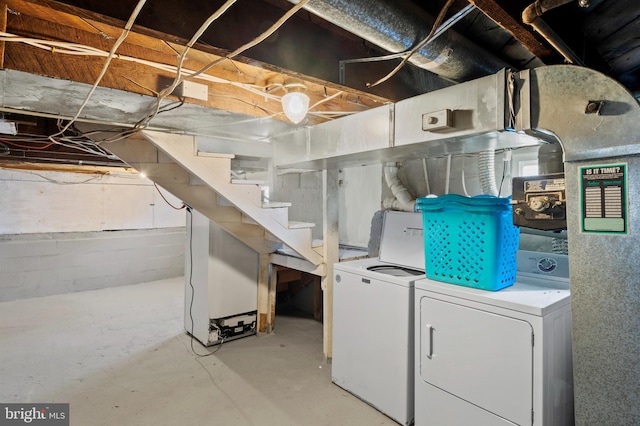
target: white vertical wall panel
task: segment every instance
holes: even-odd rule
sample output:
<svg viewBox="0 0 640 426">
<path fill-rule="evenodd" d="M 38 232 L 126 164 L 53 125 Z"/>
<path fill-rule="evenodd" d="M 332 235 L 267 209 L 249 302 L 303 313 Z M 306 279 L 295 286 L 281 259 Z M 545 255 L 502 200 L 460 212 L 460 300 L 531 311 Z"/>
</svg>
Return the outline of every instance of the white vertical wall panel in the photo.
<svg viewBox="0 0 640 426">
<path fill-rule="evenodd" d="M 340 209 L 339 214 L 339 234 L 341 243 L 361 247 L 367 247 L 370 238 L 371 220 L 375 212 L 381 209 L 382 189 L 382 164 L 353 167 L 340 169 L 338 192 Z"/>
<path fill-rule="evenodd" d="M 39 171 L 37 172 L 0 169 L 0 234 L 44 233 L 55 232 L 76 232 L 131 229 L 145 229 L 184 226 L 184 211 L 175 210 L 164 202 L 150 181 L 135 174 L 124 172 L 118 172 L 107 175 L 102 175 Z M 182 202 L 163 190 L 166 198 L 175 206 L 180 206 Z"/>
</svg>

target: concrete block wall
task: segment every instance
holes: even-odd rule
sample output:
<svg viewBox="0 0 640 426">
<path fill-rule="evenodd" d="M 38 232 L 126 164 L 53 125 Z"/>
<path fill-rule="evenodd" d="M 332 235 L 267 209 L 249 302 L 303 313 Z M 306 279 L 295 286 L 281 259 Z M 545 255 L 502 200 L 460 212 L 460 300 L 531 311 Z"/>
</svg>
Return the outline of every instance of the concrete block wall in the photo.
<svg viewBox="0 0 640 426">
<path fill-rule="evenodd" d="M 361 166 L 339 169 L 338 174 L 339 223 L 340 243 L 354 246 L 367 247 L 369 238 L 371 220 L 375 212 L 381 209 L 382 177 L 382 166 L 378 164 L 367 166 Z M 322 240 L 322 222 L 323 218 L 322 203 L 323 197 L 322 172 L 308 172 L 306 173 L 293 173 L 277 176 L 275 198 L 280 201 L 289 201 L 293 203 L 289 210 L 289 218 L 293 220 L 316 223 L 313 233 L 313 238 Z"/>
<path fill-rule="evenodd" d="M 306 173 L 292 173 L 281 175 L 276 177 L 276 185 L 273 200 L 291 202 L 292 206 L 289 209 L 289 219 L 293 221 L 298 221 L 314 223 L 317 225 L 311 230 L 314 239 L 322 239 L 322 220 L 323 216 L 322 207 L 323 194 L 322 183 L 322 172 L 308 172 Z"/>
<path fill-rule="evenodd" d="M 183 227 L 140 230 L 125 230 L 109 232 L 86 232 L 0 235 L 0 302 L 133 284 L 184 275 L 185 231 Z"/>
</svg>

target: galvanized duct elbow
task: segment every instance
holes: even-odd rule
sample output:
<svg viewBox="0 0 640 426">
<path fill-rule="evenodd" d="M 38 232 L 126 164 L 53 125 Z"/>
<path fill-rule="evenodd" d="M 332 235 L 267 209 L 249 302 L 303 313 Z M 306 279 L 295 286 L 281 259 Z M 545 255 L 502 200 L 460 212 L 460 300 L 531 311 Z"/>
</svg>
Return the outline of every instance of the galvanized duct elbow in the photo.
<svg viewBox="0 0 640 426">
<path fill-rule="evenodd" d="M 423 10 L 407 1 L 361 0 L 311 0 L 303 7 L 312 13 L 392 53 L 404 52 L 415 46 L 426 37 L 433 25 L 435 19 L 425 14 Z M 410 58 L 410 62 L 451 81 L 460 82 L 495 73 L 509 65 L 492 55 L 452 30 L 448 30 L 442 35 L 426 45 Z M 288 0 L 296 5 L 301 0 Z"/>
</svg>

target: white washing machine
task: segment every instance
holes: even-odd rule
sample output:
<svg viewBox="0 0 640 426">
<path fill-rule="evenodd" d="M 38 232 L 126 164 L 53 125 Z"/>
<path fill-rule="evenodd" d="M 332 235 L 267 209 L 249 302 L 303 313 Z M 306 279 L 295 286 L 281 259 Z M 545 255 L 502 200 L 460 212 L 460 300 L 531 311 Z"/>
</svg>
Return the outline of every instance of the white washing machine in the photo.
<svg viewBox="0 0 640 426">
<path fill-rule="evenodd" d="M 389 212 L 385 214 L 380 245 L 379 257 L 334 264 L 333 334 L 332 381 L 401 424 L 408 425 L 413 421 L 414 362 L 413 331 L 413 291 L 414 281 L 424 277 L 424 245 L 421 213 Z"/>
<path fill-rule="evenodd" d="M 416 337 L 415 426 L 435 426 L 574 425 L 571 337 L 571 313 L 568 271 L 568 260 L 566 256 L 533 252 L 518 252 L 518 277 L 514 285 L 496 293 L 424 279 L 415 283 Z"/>
</svg>

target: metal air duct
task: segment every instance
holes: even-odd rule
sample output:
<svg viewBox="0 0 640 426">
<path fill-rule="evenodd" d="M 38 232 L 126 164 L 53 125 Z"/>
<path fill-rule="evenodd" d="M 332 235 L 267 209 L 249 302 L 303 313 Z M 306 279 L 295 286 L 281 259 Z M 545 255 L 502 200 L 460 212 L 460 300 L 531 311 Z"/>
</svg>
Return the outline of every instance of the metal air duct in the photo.
<svg viewBox="0 0 640 426">
<path fill-rule="evenodd" d="M 415 46 L 426 37 L 433 25 L 434 19 L 426 14 L 423 10 L 407 1 L 363 0 L 311 0 L 303 7 L 308 11 L 392 53 L 404 52 Z M 426 45 L 410 58 L 410 62 L 451 81 L 460 82 L 495 73 L 509 65 L 487 52 L 452 30 L 448 30 L 442 35 Z M 288 0 L 296 5 L 300 0 Z"/>
</svg>

